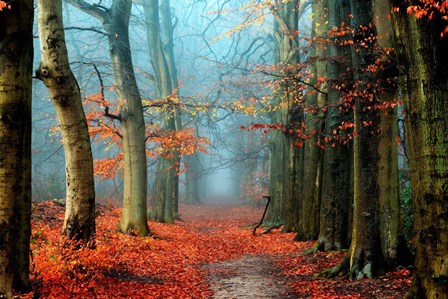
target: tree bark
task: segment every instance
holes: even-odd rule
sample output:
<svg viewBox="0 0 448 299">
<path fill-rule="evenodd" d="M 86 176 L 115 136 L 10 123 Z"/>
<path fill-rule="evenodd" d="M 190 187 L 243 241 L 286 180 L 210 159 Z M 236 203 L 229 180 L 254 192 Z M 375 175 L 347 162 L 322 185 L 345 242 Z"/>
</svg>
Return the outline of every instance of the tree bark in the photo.
<svg viewBox="0 0 448 299">
<path fill-rule="evenodd" d="M 297 240 L 305 241 L 316 240 L 319 233 L 319 214 L 321 197 L 322 177 L 322 166 L 324 154 L 323 150 L 319 147 L 322 137 L 322 133 L 325 123 L 325 113 L 323 109 L 327 104 L 327 94 L 328 88 L 326 80 L 320 84 L 317 80 L 321 77 L 325 78 L 327 69 L 326 50 L 327 45 L 323 41 L 328 32 L 328 26 L 323 25 L 328 23 L 328 1 L 315 0 L 312 6 L 314 18 L 313 19 L 312 38 L 315 39 L 312 45 L 312 50 L 311 59 L 315 59 L 311 66 L 311 71 L 314 75 L 313 79 L 310 83 L 319 90 L 310 95 L 306 99 L 306 109 L 308 109 L 305 119 L 305 123 L 307 127 L 306 133 L 311 135 L 311 139 L 306 141 L 304 151 L 304 162 L 302 194 L 302 207 L 300 221 L 300 225 Z"/>
<path fill-rule="evenodd" d="M 56 110 L 64 148 L 66 165 L 66 206 L 64 223 L 62 231 L 64 235 L 77 241 L 83 241 L 86 245 L 95 233 L 95 197 L 93 167 L 93 161 L 87 123 L 82 105 L 79 87 L 70 69 L 64 33 L 62 15 L 62 1 L 56 1 L 38 0 L 38 6 L 39 10 L 38 17 L 39 34 L 42 60 L 36 75 L 44 82 L 48 89 Z"/>
<path fill-rule="evenodd" d="M 384 108 L 380 116 L 381 121 L 380 126 L 381 132 L 379 144 L 379 181 L 380 193 L 379 197 L 380 207 L 380 223 L 381 243 L 382 253 L 388 266 L 395 266 L 401 262 L 410 262 L 405 260 L 410 256 L 402 234 L 399 191 L 398 160 L 398 134 L 397 111 L 396 107 Z M 395 78 L 398 74 L 398 69 L 395 63 L 396 56 L 391 53 L 387 55 L 381 52 L 382 60 L 380 64 L 382 68 L 378 73 L 377 79 L 381 89 L 377 92 L 377 96 L 382 104 L 391 103 L 396 104 L 398 96 L 398 85 Z M 377 44 L 383 49 L 390 49 L 394 47 L 392 23 L 389 16 L 391 11 L 388 0 L 374 0 L 374 15 L 378 38 Z"/>
<path fill-rule="evenodd" d="M 269 145 L 269 192 L 272 202 L 269 208 L 267 217 L 265 222 L 270 225 L 277 225 L 285 223 L 285 230 L 290 231 L 296 226 L 297 216 L 299 209 L 297 190 L 301 190 L 295 184 L 295 176 L 291 175 L 297 165 L 294 164 L 297 160 L 294 152 L 295 148 L 289 146 L 292 139 L 285 134 L 281 129 L 273 133 Z M 275 56 L 274 60 L 275 64 L 286 69 L 280 72 L 281 75 L 286 76 L 290 75 L 287 67 L 296 65 L 299 60 L 298 46 L 296 38 L 289 38 L 295 34 L 298 24 L 298 11 L 297 9 L 298 1 L 294 0 L 280 6 L 276 6 L 271 9 L 275 18 L 274 28 L 275 44 Z M 270 118 L 272 124 L 282 124 L 289 126 L 291 110 L 297 100 L 297 97 L 292 86 L 293 82 L 282 82 L 278 91 L 274 97 L 272 104 L 274 112 L 271 113 Z"/>
<path fill-rule="evenodd" d="M 353 221 L 353 232 L 350 249 L 350 266 L 351 276 L 355 278 L 368 277 L 373 277 L 383 272 L 384 265 L 381 251 L 379 211 L 379 186 L 378 181 L 379 171 L 378 166 L 379 160 L 378 147 L 380 138 L 378 134 L 380 121 L 379 112 L 374 106 L 377 102 L 372 96 L 371 91 L 368 85 L 372 79 L 367 70 L 367 66 L 374 63 L 373 44 L 367 38 L 375 35 L 375 29 L 369 27 L 373 19 L 373 5 L 372 0 L 352 0 L 351 7 L 353 16 L 351 24 L 354 31 L 354 40 L 355 44 L 352 48 L 352 57 L 356 92 L 361 95 L 355 97 L 355 130 L 356 136 L 354 140 L 354 198 Z"/>
<path fill-rule="evenodd" d="M 346 121 L 347 116 L 344 110 L 340 111 L 342 94 L 336 87 L 344 82 L 340 78 L 350 59 L 350 49 L 346 46 L 340 46 L 336 36 L 331 36 L 328 48 L 327 76 L 328 84 L 328 108 L 324 135 L 332 139 L 329 146 L 325 149 L 322 182 L 322 192 L 320 212 L 320 229 L 316 248 L 325 251 L 347 248 L 350 242 L 349 237 L 350 226 L 349 217 L 349 211 L 353 201 L 352 184 L 352 163 L 353 149 L 352 142 L 346 140 L 344 135 L 338 128 L 342 121 Z M 341 27 L 343 21 L 348 23 L 347 17 L 350 11 L 348 1 L 328 0 L 328 12 L 329 28 Z M 333 135 L 333 131 L 338 132 Z"/>
<path fill-rule="evenodd" d="M 151 61 L 156 77 L 158 96 L 168 101 L 178 89 L 177 75 L 177 71 L 174 59 L 174 55 L 173 32 L 169 0 L 161 0 L 159 6 L 159 0 L 146 0 L 143 5 L 145 17 L 148 45 Z M 154 183 L 152 200 L 153 202 L 153 214 L 156 221 L 172 223 L 178 208 L 178 172 L 181 156 L 178 149 L 174 148 L 169 149 L 165 149 L 165 153 L 159 159 L 157 169 L 156 178 Z M 163 134 L 169 134 L 182 129 L 182 125 L 180 115 L 177 106 L 168 104 L 167 111 L 163 111 L 162 126 Z M 173 103 L 177 100 L 173 97 Z"/>
<path fill-rule="evenodd" d="M 13 293 L 24 292 L 30 290 L 29 271 L 29 259 L 30 249 L 29 245 L 31 230 L 30 220 L 31 216 L 31 102 L 33 51 L 33 1 L 22 0 L 9 3 L 10 7 L 0 12 L 0 296 L 13 299 Z"/>
<path fill-rule="evenodd" d="M 404 107 L 406 114 L 406 129 L 410 152 L 412 195 L 414 207 L 414 226 L 415 238 L 414 242 L 416 250 L 414 277 L 409 297 L 414 298 L 445 298 L 448 293 L 448 222 L 446 221 L 448 213 L 448 190 L 447 186 L 448 168 L 448 94 L 448 55 L 448 38 L 439 36 L 447 23 L 436 13 L 432 20 L 425 18 L 419 20 L 406 12 L 408 5 L 420 3 L 416 1 L 405 2 L 392 0 L 391 5 L 400 8 L 394 13 L 395 19 L 395 36 L 398 43 L 401 80 Z"/>
</svg>

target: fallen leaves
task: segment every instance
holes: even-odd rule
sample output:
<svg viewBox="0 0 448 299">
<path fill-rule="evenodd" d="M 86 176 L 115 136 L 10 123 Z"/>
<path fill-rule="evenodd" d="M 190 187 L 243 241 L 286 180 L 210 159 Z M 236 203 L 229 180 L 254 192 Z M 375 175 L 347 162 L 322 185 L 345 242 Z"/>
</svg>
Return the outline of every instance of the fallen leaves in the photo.
<svg viewBox="0 0 448 299">
<path fill-rule="evenodd" d="M 405 293 L 409 284 L 409 272 L 402 269 L 383 278 L 371 280 L 352 281 L 338 280 L 321 280 L 314 275 L 324 268 L 336 264 L 344 253 L 318 253 L 308 256 L 302 256 L 302 251 L 313 246 L 313 242 L 292 242 L 293 234 L 283 234 L 278 230 L 262 236 L 252 236 L 250 224 L 259 220 L 262 210 L 249 207 L 195 206 L 180 206 L 183 220 L 171 225 L 151 222 L 150 226 L 153 236 L 145 238 L 120 234 L 115 232 L 121 209 L 102 206 L 98 206 L 96 249 L 64 247 L 60 234 L 63 217 L 63 205 L 50 201 L 37 203 L 34 207 L 32 243 L 33 260 L 32 279 L 35 295 L 41 298 L 129 298 L 209 298 L 213 296 L 207 280 L 207 269 L 204 265 L 242 257 L 249 254 L 270 254 L 283 273 L 275 279 L 284 279 L 295 294 L 312 298 L 365 298 L 366 294 L 374 294 L 379 298 L 390 296 L 398 298 Z"/>
</svg>

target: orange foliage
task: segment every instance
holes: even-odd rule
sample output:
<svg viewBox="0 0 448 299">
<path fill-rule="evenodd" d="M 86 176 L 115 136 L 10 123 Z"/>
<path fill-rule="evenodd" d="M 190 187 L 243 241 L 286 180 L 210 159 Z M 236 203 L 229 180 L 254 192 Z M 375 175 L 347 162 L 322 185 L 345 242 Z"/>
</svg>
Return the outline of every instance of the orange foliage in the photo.
<svg viewBox="0 0 448 299">
<path fill-rule="evenodd" d="M 0 0 L 0 11 L 4 10 L 5 8 L 9 9 L 12 7 L 5 2 Z"/>
<path fill-rule="evenodd" d="M 150 123 L 146 125 L 147 147 L 146 153 L 148 157 L 171 156 L 173 150 L 183 155 L 190 155 L 199 152 L 206 152 L 205 146 L 209 144 L 208 138 L 197 137 L 193 128 L 184 128 L 180 130 L 171 131 L 167 132 L 162 130 L 155 124 Z M 103 98 L 101 93 L 97 93 L 86 97 L 84 104 L 89 128 L 89 132 L 94 142 L 102 142 L 107 145 L 106 151 L 113 147 L 122 148 L 122 136 L 117 119 L 105 116 L 106 112 L 119 118 L 120 109 L 124 103 L 113 105 Z M 123 153 L 121 153 L 99 160 L 95 160 L 94 167 L 95 174 L 99 176 L 103 179 L 110 179 L 116 175 L 123 165 Z M 171 96 L 164 100 L 143 101 L 145 105 L 152 106 L 156 109 L 160 109 L 166 111 L 177 105 L 182 108 L 183 104 L 179 100 L 175 92 Z M 180 172 L 180 167 L 177 167 L 177 172 Z"/>
<path fill-rule="evenodd" d="M 413 15 L 419 19 L 426 19 L 428 20 L 439 19 L 446 24 L 444 28 L 440 34 L 441 37 L 445 37 L 448 33 L 448 1 L 444 0 L 420 0 L 416 1 L 412 1 L 411 5 L 406 8 L 407 13 Z M 393 11 L 397 12 L 399 11 L 399 7 L 394 7 Z M 411 2 L 411 1 L 407 0 L 406 2 Z"/>
<path fill-rule="evenodd" d="M 33 295 L 41 298 L 210 298 L 213 294 L 207 281 L 208 269 L 202 265 L 241 257 L 246 254 L 266 254 L 272 256 L 287 278 L 289 285 L 295 293 L 304 297 L 321 298 L 360 298 L 365 295 L 374 293 L 380 298 L 401 297 L 410 284 L 409 271 L 400 270 L 379 279 L 365 280 L 352 282 L 345 280 L 319 280 L 313 276 L 324 267 L 335 265 L 342 257 L 344 253 L 318 253 L 308 256 L 302 256 L 302 251 L 313 246 L 312 242 L 292 242 L 293 233 L 281 234 L 278 229 L 269 234 L 258 236 L 253 236 L 250 228 L 242 228 L 247 224 L 258 220 L 263 210 L 246 207 L 224 207 L 180 206 L 184 222 L 177 222 L 173 225 L 150 222 L 150 226 L 154 237 L 139 237 L 120 234 L 115 231 L 121 212 L 118 208 L 98 206 L 96 249 L 64 247 L 64 240 L 60 236 L 60 229 L 64 215 L 63 206 L 52 201 L 36 203 L 33 209 L 33 226 L 31 243 L 32 255 L 32 281 L 34 292 L 25 296 L 30 299 Z"/>
</svg>

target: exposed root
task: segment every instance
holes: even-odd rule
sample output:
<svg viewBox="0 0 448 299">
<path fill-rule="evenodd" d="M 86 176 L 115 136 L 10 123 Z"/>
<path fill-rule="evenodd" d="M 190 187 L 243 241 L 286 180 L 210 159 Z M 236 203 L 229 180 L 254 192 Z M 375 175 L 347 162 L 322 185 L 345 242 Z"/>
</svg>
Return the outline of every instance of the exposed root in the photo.
<svg viewBox="0 0 448 299">
<path fill-rule="evenodd" d="M 269 233 L 272 229 L 277 229 L 283 226 L 285 224 L 281 223 L 283 224 L 272 225 L 266 228 L 265 229 L 261 234 L 265 234 Z"/>
<path fill-rule="evenodd" d="M 329 278 L 333 278 L 337 277 L 344 278 L 348 277 L 350 274 L 350 260 L 348 256 L 347 255 L 340 263 L 333 267 L 328 269 L 323 270 L 323 271 L 318 274 L 318 277 Z"/>
</svg>

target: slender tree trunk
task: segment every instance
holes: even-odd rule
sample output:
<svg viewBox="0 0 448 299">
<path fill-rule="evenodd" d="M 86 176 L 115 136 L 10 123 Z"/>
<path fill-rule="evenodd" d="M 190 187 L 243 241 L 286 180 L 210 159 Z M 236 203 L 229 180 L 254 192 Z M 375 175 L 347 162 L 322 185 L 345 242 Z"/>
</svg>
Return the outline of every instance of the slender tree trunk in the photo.
<svg viewBox="0 0 448 299">
<path fill-rule="evenodd" d="M 185 157 L 187 165 L 187 171 L 185 177 L 186 184 L 185 191 L 185 202 L 192 204 L 199 204 L 201 203 L 199 191 L 199 183 L 200 167 L 198 159 L 199 159 L 198 155 L 191 155 Z"/>
<path fill-rule="evenodd" d="M 142 236 L 149 235 L 149 230 L 147 220 L 147 176 L 145 134 L 145 125 L 143 117 L 143 111 L 140 94 L 137 85 L 134 72 L 130 49 L 128 30 L 132 1 L 128 0 L 114 0 L 110 12 L 113 22 L 104 26 L 109 34 L 109 41 L 110 53 L 113 63 L 113 70 L 115 83 L 118 87 L 117 92 L 119 98 L 126 100 L 125 108 L 120 112 L 123 135 L 124 161 L 124 189 L 123 212 L 119 226 L 120 231 L 126 233 L 134 231 Z"/>
<path fill-rule="evenodd" d="M 161 0 L 160 8 L 161 20 L 161 39 L 163 44 L 164 54 L 169 73 L 169 78 L 171 82 L 172 89 L 170 93 L 176 92 L 177 97 L 180 96 L 177 67 L 176 65 L 174 53 L 174 26 L 173 28 L 170 0 Z M 179 170 L 181 159 L 181 155 L 179 150 L 173 149 L 173 157 L 171 165 L 176 171 L 174 175 L 173 187 L 174 189 L 172 200 L 172 210 L 171 212 L 174 217 L 179 214 L 178 208 L 179 198 Z M 173 107 L 172 116 L 174 118 L 175 130 L 179 132 L 183 128 L 180 110 L 178 106 Z"/>
<path fill-rule="evenodd" d="M 276 225 L 285 223 L 285 229 L 288 231 L 295 227 L 296 216 L 299 210 L 297 190 L 295 184 L 294 177 L 291 173 L 295 166 L 295 156 L 293 151 L 290 147 L 291 138 L 287 136 L 281 129 L 273 133 L 269 145 L 270 154 L 269 159 L 269 172 L 270 176 L 269 185 L 269 192 L 272 202 L 269 208 L 267 218 L 265 222 L 272 225 Z M 281 67 L 286 67 L 281 71 L 282 75 L 286 76 L 290 75 L 287 67 L 298 63 L 299 59 L 297 40 L 290 37 L 295 35 L 298 24 L 298 1 L 294 0 L 280 6 L 271 8 L 275 18 L 275 26 L 274 30 L 275 40 L 275 57 L 274 62 Z M 290 113 L 292 108 L 297 100 L 297 95 L 295 93 L 291 82 L 283 82 L 272 103 L 276 110 L 270 116 L 272 124 L 283 124 L 289 127 Z"/>
<path fill-rule="evenodd" d="M 70 69 L 64 35 L 62 15 L 62 4 L 61 0 L 52 1 L 38 0 L 38 7 L 39 11 L 38 16 L 39 33 L 42 61 L 37 72 L 39 78 L 44 82 L 48 89 L 55 107 L 62 135 L 66 164 L 66 205 L 63 234 L 70 238 L 87 243 L 95 233 L 95 197 L 93 167 L 93 161 L 87 124 L 82 104 L 79 87 Z"/>
<path fill-rule="evenodd" d="M 406 128 L 410 151 L 412 194 L 414 209 L 414 224 L 416 255 L 414 277 L 409 298 L 446 298 L 448 291 L 448 222 L 446 221 L 448 213 L 448 190 L 447 186 L 448 168 L 448 68 L 448 38 L 439 36 L 446 26 L 446 22 L 436 13 L 433 19 L 429 20 L 425 17 L 421 20 L 416 20 L 415 16 L 407 14 L 407 5 L 421 3 L 417 1 L 404 2 L 392 0 L 391 5 L 400 8 L 394 13 L 396 22 L 395 36 L 398 44 L 401 79 L 404 106 L 406 114 Z"/>
<path fill-rule="evenodd" d="M 342 134 L 335 136 L 330 145 L 325 150 L 322 183 L 322 193 L 320 213 L 320 228 L 317 245 L 317 249 L 326 251 L 347 248 L 350 242 L 348 237 L 350 228 L 349 213 L 353 198 L 351 183 L 353 150 L 351 142 L 347 142 Z M 339 110 L 342 94 L 335 86 L 344 83 L 340 80 L 343 70 L 347 70 L 347 63 L 350 59 L 350 50 L 347 46 L 340 46 L 336 36 L 332 36 L 328 49 L 327 77 L 328 81 L 328 104 L 327 117 L 324 134 L 329 138 L 333 138 L 333 131 L 338 131 L 338 127 L 346 117 L 345 113 Z M 348 1 L 328 0 L 329 28 L 341 27 L 343 21 L 348 23 L 347 17 L 350 10 Z"/>
<path fill-rule="evenodd" d="M 13 298 L 12 292 L 24 292 L 30 290 L 29 271 L 29 258 L 30 250 L 29 245 L 31 230 L 30 220 L 31 214 L 31 97 L 33 54 L 33 1 L 22 0 L 10 2 L 10 7 L 0 12 L 0 297 Z"/>
<path fill-rule="evenodd" d="M 72 5 L 101 21 L 108 35 L 109 50 L 113 68 L 114 83 L 117 87 L 117 97 L 125 103 L 119 115 L 114 117 L 120 120 L 122 129 L 124 158 L 124 186 L 123 211 L 118 228 L 120 232 L 145 236 L 149 234 L 149 228 L 147 222 L 147 178 L 145 125 L 143 115 L 143 109 L 139 90 L 137 85 L 133 66 L 129 40 L 129 22 L 132 4 L 131 0 L 114 0 L 110 8 L 90 4 L 82 0 L 66 0 Z"/>
<path fill-rule="evenodd" d="M 148 46 L 152 64 L 156 77 L 157 87 L 159 96 L 168 101 L 178 87 L 177 80 L 177 71 L 175 66 L 173 48 L 173 40 L 172 38 L 173 30 L 171 22 L 170 5 L 168 0 L 161 0 L 159 5 L 159 0 L 146 0 L 143 5 L 145 14 L 145 19 L 147 31 Z M 172 223 L 176 212 L 177 212 L 178 200 L 178 170 L 181 156 L 178 149 L 173 148 L 169 149 L 165 149 L 165 155 L 159 158 L 156 177 L 153 189 L 153 214 L 156 221 Z M 169 134 L 182 129 L 180 115 L 175 105 L 168 105 L 168 111 L 162 112 L 164 113 L 161 126 L 164 134 Z M 159 22 L 162 21 L 163 31 Z M 173 99 L 172 103 L 175 103 L 175 99 Z"/>
<path fill-rule="evenodd" d="M 311 67 L 314 77 L 312 83 L 318 90 L 314 94 L 307 97 L 306 104 L 306 109 L 310 109 L 306 115 L 305 122 L 307 126 L 307 134 L 312 134 L 311 139 L 305 143 L 304 156 L 304 166 L 302 196 L 302 207 L 299 232 L 296 239 L 303 241 L 316 240 L 319 233 L 319 215 L 321 194 L 322 178 L 323 151 L 319 146 L 322 141 L 321 136 L 325 121 L 325 113 L 323 109 L 327 103 L 327 82 L 319 83 L 318 80 L 321 77 L 326 78 L 326 45 L 323 38 L 328 34 L 328 27 L 321 24 L 328 24 L 328 1 L 315 0 L 312 7 L 314 16 L 313 21 L 312 38 L 314 38 L 312 56 L 316 58 Z M 310 112 L 314 108 L 317 112 Z"/>
</svg>

